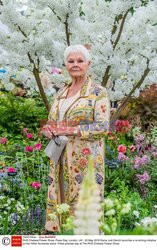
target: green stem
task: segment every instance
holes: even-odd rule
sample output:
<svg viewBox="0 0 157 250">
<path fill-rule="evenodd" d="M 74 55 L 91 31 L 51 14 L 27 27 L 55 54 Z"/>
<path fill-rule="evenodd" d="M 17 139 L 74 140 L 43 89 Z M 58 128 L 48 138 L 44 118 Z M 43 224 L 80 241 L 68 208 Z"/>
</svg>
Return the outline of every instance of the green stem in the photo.
<svg viewBox="0 0 157 250">
<path fill-rule="evenodd" d="M 118 221 L 117 230 L 117 235 L 121 234 L 120 233 L 120 229 L 121 221 L 121 214 L 119 214 L 118 217 L 117 223 Z"/>
</svg>

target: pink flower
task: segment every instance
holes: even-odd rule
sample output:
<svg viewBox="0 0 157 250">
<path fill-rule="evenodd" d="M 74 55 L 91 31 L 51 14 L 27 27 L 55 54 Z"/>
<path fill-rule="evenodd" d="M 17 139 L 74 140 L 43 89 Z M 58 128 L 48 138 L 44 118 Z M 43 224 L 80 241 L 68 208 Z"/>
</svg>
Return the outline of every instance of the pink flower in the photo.
<svg viewBox="0 0 157 250">
<path fill-rule="evenodd" d="M 125 153 L 126 151 L 126 146 L 122 145 L 119 145 L 118 148 L 118 152 Z"/>
<path fill-rule="evenodd" d="M 41 183 L 39 182 L 33 182 L 30 184 L 33 188 L 38 189 L 40 189 L 41 185 Z"/>
<path fill-rule="evenodd" d="M 16 169 L 11 167 L 7 167 L 9 168 L 6 168 L 7 172 L 12 173 L 16 172 Z"/>
<path fill-rule="evenodd" d="M 33 138 L 33 134 L 29 133 L 27 133 L 26 136 L 28 139 L 32 139 Z"/>
<path fill-rule="evenodd" d="M 56 67 L 52 67 L 52 72 L 50 73 L 55 74 L 61 74 L 61 69 L 60 69 Z"/>
<path fill-rule="evenodd" d="M 152 154 L 156 159 L 157 157 L 157 150 L 156 152 L 152 152 Z"/>
<path fill-rule="evenodd" d="M 38 143 L 34 146 L 35 150 L 39 151 L 41 149 L 42 145 L 41 143 Z"/>
<path fill-rule="evenodd" d="M 83 148 L 82 150 L 82 154 L 85 155 L 89 155 L 91 152 L 90 148 Z"/>
<path fill-rule="evenodd" d="M 129 148 L 131 152 L 134 152 L 136 149 L 137 148 L 133 145 L 132 144 Z"/>
<path fill-rule="evenodd" d="M 2 144 L 6 144 L 7 140 L 7 138 L 6 137 L 2 137 L 1 139 L 0 137 L 0 143 Z"/>
<path fill-rule="evenodd" d="M 124 155 L 123 153 L 119 152 L 118 156 L 118 160 L 123 161 L 125 161 L 129 159 L 129 158 Z"/>
<path fill-rule="evenodd" d="M 31 146 L 26 146 L 25 149 L 26 152 L 32 152 L 33 151 L 33 147 Z"/>
<path fill-rule="evenodd" d="M 24 128 L 22 129 L 23 133 L 27 133 L 28 132 L 28 128 Z"/>
<path fill-rule="evenodd" d="M 136 176 L 141 184 L 145 184 L 145 182 L 146 182 L 150 179 L 149 175 L 145 170 L 143 174 L 144 175 L 137 174 Z"/>
</svg>

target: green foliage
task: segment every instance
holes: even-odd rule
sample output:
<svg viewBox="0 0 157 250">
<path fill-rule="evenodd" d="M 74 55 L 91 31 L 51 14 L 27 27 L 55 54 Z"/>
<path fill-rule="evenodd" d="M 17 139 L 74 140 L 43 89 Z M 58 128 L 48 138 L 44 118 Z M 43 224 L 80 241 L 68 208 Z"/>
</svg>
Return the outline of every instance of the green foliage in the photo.
<svg viewBox="0 0 157 250">
<path fill-rule="evenodd" d="M 16 135 L 18 135 L 24 127 L 28 127 L 34 130 L 38 127 L 39 128 L 41 119 L 45 119 L 47 118 L 47 114 L 44 106 L 40 99 L 41 98 L 35 97 L 37 98 L 25 98 L 17 96 L 15 96 L 10 93 L 5 93 L 0 92 L 0 118 L 1 116 L 0 123 L 0 133 L 10 133 Z"/>
<path fill-rule="evenodd" d="M 4 235 L 12 232 L 13 233 L 19 225 L 20 222 L 23 215 L 26 211 L 28 208 L 29 207 L 24 207 L 21 203 L 13 198 L 9 198 L 5 196 L 0 196 L 0 234 L 4 234 Z M 18 224 L 15 223 L 18 221 Z M 17 214 L 17 218 L 16 216 Z"/>
<path fill-rule="evenodd" d="M 134 210 L 139 212 L 139 216 L 138 221 L 141 219 L 142 219 L 150 214 L 150 209 L 149 205 L 151 205 L 146 201 L 148 200 L 143 200 L 138 192 L 134 191 L 133 187 L 131 188 L 130 188 L 126 185 L 125 181 L 116 178 L 111 187 L 110 186 L 110 191 L 108 190 L 109 191 L 105 193 L 105 197 L 114 199 L 118 198 L 120 202 L 124 203 L 130 202 L 132 205 L 132 211 L 134 211 Z M 128 214 L 130 215 L 125 216 L 122 221 L 122 228 L 128 229 L 132 229 L 134 224 L 135 218 L 134 214 L 132 213 Z"/>
<path fill-rule="evenodd" d="M 42 102 L 38 97 L 30 98 L 16 97 L 9 93 L 5 94 L 0 93 L 0 130 L 1 136 L 6 136 L 8 140 L 6 144 L 0 144 L 0 183 L 0 195 L 1 199 L 0 214 L 2 218 L 0 226 L 0 234 L 8 233 L 29 234 L 40 234 L 44 223 L 44 217 L 47 195 L 48 177 L 49 166 L 47 157 L 44 154 L 43 150 L 29 152 L 25 152 L 25 147 L 29 145 L 33 147 L 37 143 L 42 143 L 42 150 L 48 142 L 44 139 L 40 138 L 33 132 L 40 126 L 40 119 L 47 119 L 47 114 Z M 106 146 L 106 157 L 111 161 L 117 159 L 118 151 L 117 149 L 120 144 L 125 145 L 127 149 L 125 154 L 129 157 L 129 160 L 124 162 L 117 162 L 116 168 L 109 168 L 106 164 L 105 169 L 105 198 L 114 199 L 118 199 L 121 208 L 126 204 L 131 203 L 131 210 L 122 217 L 118 207 L 113 207 L 116 211 L 116 216 L 108 217 L 109 226 L 112 226 L 110 233 L 115 232 L 115 234 L 145 235 L 156 234 L 156 229 L 145 229 L 140 226 L 135 225 L 148 216 L 156 216 L 155 205 L 157 205 L 157 167 L 157 158 L 150 157 L 150 160 L 147 165 L 137 170 L 133 168 L 133 161 L 138 152 L 130 153 L 129 146 L 133 145 L 135 133 L 140 134 L 137 128 L 129 133 L 113 133 L 110 138 L 105 134 L 103 135 Z M 29 207 L 33 212 L 38 204 L 41 210 L 40 218 L 36 218 L 32 219 L 32 213 L 28 214 L 26 222 L 22 224 L 22 218 L 25 213 L 25 209 L 17 214 L 22 217 L 17 223 L 10 228 L 10 214 L 16 212 L 15 207 L 18 200 L 25 208 Z M 145 197 L 140 194 L 140 187 L 135 178 L 136 173 L 142 174 L 145 169 L 148 172 L 151 178 L 145 185 L 147 195 Z M 74 233 L 73 217 L 62 217 L 64 221 L 61 234 L 70 235 Z M 145 141 L 156 147 L 157 125 L 151 125 L 150 130 Z M 7 166 L 12 167 L 17 169 L 17 175 L 9 176 L 4 170 Z M 30 132 L 34 134 L 31 140 L 26 138 L 26 135 L 21 133 L 23 127 L 28 127 Z M 40 182 L 42 186 L 38 189 L 34 188 L 30 185 L 33 182 Z M 5 208 L 4 204 L 7 204 L 13 196 L 15 200 L 11 201 L 10 211 Z M 143 143 L 143 149 L 147 145 Z M 99 139 L 98 135 L 95 139 Z"/>
</svg>

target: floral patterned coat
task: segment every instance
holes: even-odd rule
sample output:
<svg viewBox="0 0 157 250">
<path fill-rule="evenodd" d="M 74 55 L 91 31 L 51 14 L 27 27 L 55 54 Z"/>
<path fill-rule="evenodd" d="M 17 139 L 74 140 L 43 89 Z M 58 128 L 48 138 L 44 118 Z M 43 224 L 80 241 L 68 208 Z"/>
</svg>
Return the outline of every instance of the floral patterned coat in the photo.
<svg viewBox="0 0 157 250">
<path fill-rule="evenodd" d="M 60 216 L 57 214 L 57 218 L 52 220 L 49 215 L 56 212 L 57 205 L 61 203 L 66 203 L 70 205 L 70 214 L 73 215 L 79 192 L 83 178 L 86 173 L 88 164 L 88 158 L 91 153 L 94 157 L 95 179 L 99 187 L 101 199 L 103 200 L 104 196 L 104 166 L 105 162 L 104 139 L 95 139 L 94 135 L 104 133 L 104 126 L 107 131 L 109 130 L 110 112 L 110 103 L 108 94 L 106 89 L 100 85 L 93 82 L 92 78 L 88 77 L 87 81 L 83 85 L 80 92 L 80 96 L 74 101 L 66 111 L 64 115 L 63 120 L 70 123 L 70 126 L 79 126 L 81 131 L 81 136 L 68 136 L 69 141 L 66 146 L 60 161 L 57 166 L 54 166 L 53 161 L 50 160 L 50 167 L 49 178 L 48 195 L 46 211 L 46 221 L 45 228 L 49 231 L 60 231 L 61 221 Z M 59 125 L 59 101 L 61 104 L 66 96 L 69 86 L 66 86 L 55 95 L 48 118 L 49 121 L 57 122 Z"/>
</svg>

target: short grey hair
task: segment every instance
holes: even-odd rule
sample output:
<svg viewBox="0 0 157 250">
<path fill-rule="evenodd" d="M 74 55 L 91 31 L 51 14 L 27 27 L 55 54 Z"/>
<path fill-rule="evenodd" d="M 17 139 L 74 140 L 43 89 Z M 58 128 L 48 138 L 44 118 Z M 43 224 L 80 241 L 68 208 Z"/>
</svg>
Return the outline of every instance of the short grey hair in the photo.
<svg viewBox="0 0 157 250">
<path fill-rule="evenodd" d="M 65 65 L 67 63 L 67 59 L 70 53 L 74 53 L 72 52 L 76 53 L 78 52 L 83 54 L 86 60 L 89 61 L 91 60 L 91 57 L 88 49 L 84 46 L 80 44 L 75 44 L 77 45 L 72 45 L 67 47 L 64 52 L 64 61 Z"/>
</svg>

